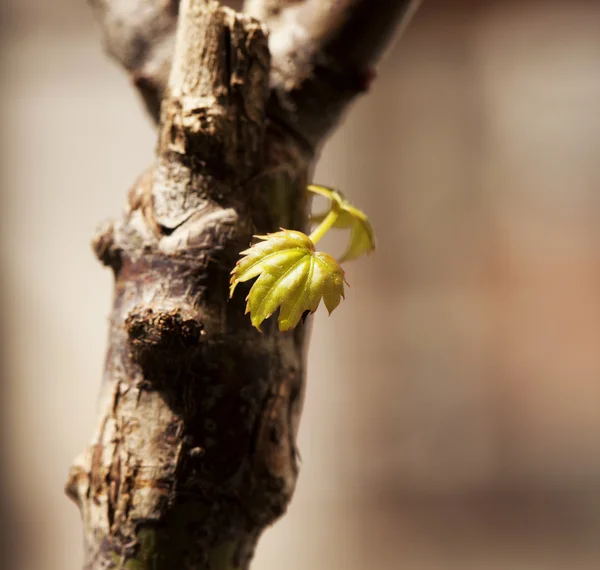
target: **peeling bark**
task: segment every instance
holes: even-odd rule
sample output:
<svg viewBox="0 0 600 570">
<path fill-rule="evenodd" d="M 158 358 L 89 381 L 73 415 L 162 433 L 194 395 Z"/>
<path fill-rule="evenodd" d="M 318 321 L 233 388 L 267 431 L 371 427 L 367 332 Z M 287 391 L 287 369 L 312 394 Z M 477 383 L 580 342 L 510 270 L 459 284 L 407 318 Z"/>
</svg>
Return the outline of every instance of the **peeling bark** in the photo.
<svg viewBox="0 0 600 570">
<path fill-rule="evenodd" d="M 177 2 L 162 0 L 116 2 L 93 0 L 111 31 L 106 35 L 112 52 L 135 74 L 146 68 L 150 101 L 162 100 L 156 161 L 131 189 L 123 219 L 105 225 L 93 241 L 97 257 L 115 273 L 115 292 L 104 381 L 99 404 L 97 429 L 88 448 L 74 461 L 66 490 L 82 511 L 85 545 L 84 569 L 215 570 L 247 569 L 261 531 L 284 512 L 295 488 L 298 469 L 295 443 L 303 397 L 305 326 L 280 334 L 274 320 L 266 321 L 262 335 L 249 325 L 241 292 L 228 302 L 229 272 L 253 235 L 283 227 L 303 230 L 306 223 L 306 192 L 316 146 L 331 124 L 309 104 L 293 103 L 298 114 L 313 113 L 313 126 L 320 117 L 325 128 L 311 128 L 311 137 L 297 130 L 295 122 L 281 119 L 284 107 L 278 104 L 265 31 L 258 21 L 207 0 L 182 0 L 172 66 L 169 54 L 156 69 L 171 71 L 165 88 L 151 70 L 152 36 L 134 50 L 130 39 L 156 30 L 158 44 L 165 47 L 177 16 Z M 340 100 L 326 112 L 338 114 L 350 94 L 340 92 Z M 128 17 L 134 17 L 135 25 L 127 29 Z M 122 19 L 113 17 L 118 5 Z"/>
</svg>

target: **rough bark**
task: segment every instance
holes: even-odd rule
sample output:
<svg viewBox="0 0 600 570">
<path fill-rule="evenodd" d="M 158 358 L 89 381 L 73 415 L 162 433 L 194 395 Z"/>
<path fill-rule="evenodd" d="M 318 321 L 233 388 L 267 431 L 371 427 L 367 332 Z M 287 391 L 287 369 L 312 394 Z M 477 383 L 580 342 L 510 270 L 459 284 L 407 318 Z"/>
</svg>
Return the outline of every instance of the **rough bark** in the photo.
<svg viewBox="0 0 600 570">
<path fill-rule="evenodd" d="M 280 227 L 303 229 L 306 222 L 305 188 L 313 165 L 314 150 L 352 96 L 365 86 L 354 84 L 338 91 L 321 76 L 319 59 L 325 53 L 343 63 L 336 78 L 371 64 L 383 44 L 380 34 L 393 29 L 385 18 L 374 18 L 358 56 L 346 60 L 331 38 L 345 38 L 362 2 L 338 2 L 334 5 L 350 10 L 344 19 L 332 10 L 326 42 L 322 30 L 309 40 L 311 57 L 302 56 L 301 72 L 292 68 L 272 71 L 265 30 L 253 17 L 237 14 L 211 0 L 182 0 L 175 42 L 170 37 L 177 18 L 177 2 L 162 0 L 93 0 L 103 22 L 111 52 L 131 71 L 152 112 L 162 100 L 156 161 L 131 189 L 124 218 L 103 228 L 93 242 L 98 258 L 114 271 L 116 285 L 105 373 L 99 405 L 97 429 L 89 447 L 74 461 L 66 490 L 78 505 L 83 519 L 86 569 L 218 570 L 247 569 L 260 532 L 284 512 L 294 490 L 298 470 L 295 443 L 303 394 L 305 327 L 279 334 L 275 322 L 265 322 L 262 335 L 250 327 L 241 293 L 227 301 L 229 272 L 253 235 Z M 282 15 L 292 2 L 252 2 L 249 8 L 275 28 L 276 3 Z M 398 20 L 408 3 L 397 1 L 393 12 Z M 296 9 L 315 10 L 308 2 L 296 2 Z M 316 10 L 319 21 L 329 16 Z M 276 57 L 287 60 L 281 48 Z"/>
</svg>

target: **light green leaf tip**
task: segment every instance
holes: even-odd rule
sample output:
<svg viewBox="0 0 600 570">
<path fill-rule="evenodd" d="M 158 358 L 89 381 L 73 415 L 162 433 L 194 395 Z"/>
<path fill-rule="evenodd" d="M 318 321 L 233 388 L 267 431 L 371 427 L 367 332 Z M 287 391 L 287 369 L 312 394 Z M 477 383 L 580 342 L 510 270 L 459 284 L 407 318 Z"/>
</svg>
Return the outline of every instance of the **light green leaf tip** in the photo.
<svg viewBox="0 0 600 570">
<path fill-rule="evenodd" d="M 364 254 L 370 254 L 375 248 L 375 236 L 373 228 L 368 218 L 363 212 L 346 201 L 340 192 L 334 190 L 323 186 L 315 185 L 309 185 L 308 190 L 312 192 L 323 196 L 331 201 L 332 209 L 339 212 L 337 219 L 333 225 L 333 228 L 344 229 L 350 229 L 351 233 L 350 239 L 350 243 L 346 251 L 339 261 L 342 262 L 353 260 Z M 325 218 L 328 213 L 311 216 L 312 223 L 321 223 Z"/>
<path fill-rule="evenodd" d="M 257 237 L 260 241 L 241 253 L 241 257 L 232 272 L 230 284 L 230 298 L 238 284 L 258 277 L 247 297 L 246 313 L 250 313 L 252 325 L 259 330 L 262 322 L 270 316 L 279 308 L 279 330 L 286 331 L 295 327 L 306 311 L 315 312 L 322 299 L 329 313 L 338 306 L 344 296 L 345 274 L 337 261 L 324 252 L 316 252 L 314 244 L 309 237 L 302 232 L 282 229 L 278 232 Z"/>
</svg>

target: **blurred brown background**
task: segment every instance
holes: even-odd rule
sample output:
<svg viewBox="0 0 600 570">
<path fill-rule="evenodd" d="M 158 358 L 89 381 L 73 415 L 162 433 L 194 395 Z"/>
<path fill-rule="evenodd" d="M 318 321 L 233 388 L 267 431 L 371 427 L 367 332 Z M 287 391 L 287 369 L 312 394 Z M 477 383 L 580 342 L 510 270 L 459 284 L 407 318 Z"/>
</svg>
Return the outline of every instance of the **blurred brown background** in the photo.
<svg viewBox="0 0 600 570">
<path fill-rule="evenodd" d="M 300 438 L 303 467 L 297 492 L 287 516 L 262 538 L 254 565 L 255 570 L 454 570 L 590 570 L 600 568 L 600 5 L 597 1 L 427 1 L 382 65 L 371 92 L 357 103 L 323 153 L 315 180 L 339 187 L 371 216 L 380 238 L 377 254 L 349 267 L 347 300 L 330 320 L 320 310 L 314 326 L 306 404 Z M 102 366 L 112 278 L 93 258 L 88 243 L 98 221 L 119 214 L 129 185 L 151 159 L 155 135 L 125 75 L 103 53 L 85 0 L 4 0 L 1 4 L 0 101 L 0 245 L 2 333 L 0 532 L 7 570 L 76 570 L 81 560 L 79 516 L 62 491 L 69 463 L 91 436 Z M 343 248 L 342 236 L 331 247 Z"/>
</svg>

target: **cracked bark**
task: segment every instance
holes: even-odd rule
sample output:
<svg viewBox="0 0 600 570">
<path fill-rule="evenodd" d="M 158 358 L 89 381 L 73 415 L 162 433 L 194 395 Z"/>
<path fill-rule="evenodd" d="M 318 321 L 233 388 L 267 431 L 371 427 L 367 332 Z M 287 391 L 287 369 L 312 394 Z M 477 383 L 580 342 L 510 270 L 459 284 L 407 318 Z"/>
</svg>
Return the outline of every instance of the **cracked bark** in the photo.
<svg viewBox="0 0 600 570">
<path fill-rule="evenodd" d="M 293 493 L 298 470 L 295 442 L 303 397 L 305 326 L 280 334 L 273 319 L 265 323 L 263 335 L 253 329 L 245 313 L 242 293 L 227 301 L 229 272 L 253 235 L 281 227 L 303 229 L 306 223 L 306 185 L 309 180 L 316 149 L 351 98 L 365 88 L 370 67 L 398 21 L 407 15 L 410 2 L 387 2 L 388 17 L 381 17 L 382 10 L 357 0 L 332 3 L 328 12 L 311 1 L 248 2 L 247 10 L 271 28 L 270 50 L 263 26 L 251 16 L 238 14 L 209 0 L 150 0 L 91 0 L 102 22 L 109 51 L 129 70 L 151 113 L 160 120 L 156 161 L 131 189 L 123 219 L 105 225 L 93 241 L 97 257 L 115 273 L 115 291 L 105 372 L 98 409 L 98 425 L 89 447 L 74 461 L 66 490 L 80 508 L 84 528 L 85 568 L 213 570 L 247 569 L 261 531 L 283 513 Z M 295 34 L 283 43 L 287 24 L 313 33 Z M 368 29 L 356 25 L 371 12 Z M 340 49 L 353 37 L 355 49 Z"/>
</svg>

